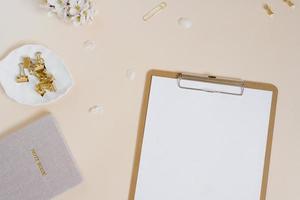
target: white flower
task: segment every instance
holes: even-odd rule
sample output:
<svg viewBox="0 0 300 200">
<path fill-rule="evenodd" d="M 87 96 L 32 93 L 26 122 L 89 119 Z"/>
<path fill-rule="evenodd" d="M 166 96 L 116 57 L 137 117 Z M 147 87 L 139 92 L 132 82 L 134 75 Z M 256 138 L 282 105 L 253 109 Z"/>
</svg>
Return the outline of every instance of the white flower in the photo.
<svg viewBox="0 0 300 200">
<path fill-rule="evenodd" d="M 85 24 L 90 23 L 94 20 L 94 17 L 96 13 L 93 3 L 89 0 L 47 0 L 47 6 L 52 12 L 57 14 L 58 16 L 66 21 L 70 21 L 71 22 L 75 25 L 81 25 Z"/>
<path fill-rule="evenodd" d="M 77 26 L 81 25 L 81 21 L 80 17 L 81 19 L 80 15 L 76 15 L 76 16 L 71 17 L 71 21 L 73 24 L 73 25 Z"/>
</svg>

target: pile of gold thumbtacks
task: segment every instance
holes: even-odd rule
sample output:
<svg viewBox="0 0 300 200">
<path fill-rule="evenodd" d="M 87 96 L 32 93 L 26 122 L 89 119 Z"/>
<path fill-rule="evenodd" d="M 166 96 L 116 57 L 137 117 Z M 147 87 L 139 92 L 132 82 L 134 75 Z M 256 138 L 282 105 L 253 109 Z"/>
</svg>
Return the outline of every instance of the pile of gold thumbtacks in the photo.
<svg viewBox="0 0 300 200">
<path fill-rule="evenodd" d="M 25 70 L 26 69 L 30 75 L 35 76 L 39 82 L 35 85 L 35 91 L 40 95 L 43 97 L 46 93 L 47 91 L 51 92 L 55 92 L 56 90 L 54 82 L 54 78 L 53 75 L 48 72 L 46 68 L 45 62 L 40 51 L 35 54 L 35 59 L 31 59 L 30 57 L 25 57 L 23 58 L 23 62 L 19 64 L 20 70 L 20 74 L 17 76 L 16 81 L 18 83 L 24 83 L 29 82 L 29 77 L 26 75 Z"/>
</svg>

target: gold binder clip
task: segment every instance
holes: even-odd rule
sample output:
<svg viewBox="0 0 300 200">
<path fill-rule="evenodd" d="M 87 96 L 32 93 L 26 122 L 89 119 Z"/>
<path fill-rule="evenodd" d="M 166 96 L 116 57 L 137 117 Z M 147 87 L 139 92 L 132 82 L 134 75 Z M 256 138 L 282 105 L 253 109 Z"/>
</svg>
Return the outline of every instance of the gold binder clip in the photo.
<svg viewBox="0 0 300 200">
<path fill-rule="evenodd" d="M 30 82 L 29 81 L 27 74 L 26 76 L 25 73 L 24 68 L 22 64 L 19 64 L 20 72 L 19 76 L 17 76 L 16 81 L 18 83 Z"/>
<path fill-rule="evenodd" d="M 295 4 L 290 0 L 283 0 L 283 2 L 285 2 L 288 6 L 293 8 L 294 6 L 295 8 Z"/>
<path fill-rule="evenodd" d="M 264 8 L 269 16 L 273 16 L 274 14 L 274 13 L 271 8 L 268 4 L 264 4 L 263 8 Z"/>
<path fill-rule="evenodd" d="M 56 89 L 52 82 L 44 82 L 46 83 L 41 83 L 42 87 L 46 90 L 47 90 L 51 92 L 55 92 L 56 90 Z"/>
<path fill-rule="evenodd" d="M 147 21 L 160 12 L 167 7 L 167 3 L 166 2 L 162 2 L 149 11 L 143 16 L 143 20 L 146 21 Z"/>
<path fill-rule="evenodd" d="M 45 64 L 44 60 L 41 56 L 41 52 L 37 52 L 36 55 L 36 63 L 34 65 L 34 70 L 35 72 L 42 71 L 45 69 Z"/>
<path fill-rule="evenodd" d="M 23 60 L 23 67 L 27 69 L 29 69 L 31 67 L 32 63 L 30 57 L 24 57 Z"/>
<path fill-rule="evenodd" d="M 35 86 L 35 91 L 43 97 L 45 95 L 46 91 L 41 85 L 40 83 Z"/>
<path fill-rule="evenodd" d="M 37 59 L 33 60 L 29 57 L 24 57 L 23 59 L 23 63 L 19 64 L 20 68 L 20 75 L 18 76 L 16 81 L 19 83 L 27 82 L 29 81 L 28 76 L 25 75 L 25 70 L 23 69 L 27 69 L 29 73 L 37 78 L 39 82 L 37 83 L 35 87 L 35 91 L 42 96 L 44 96 L 45 95 L 47 91 L 53 92 L 57 91 L 54 83 L 54 79 L 53 75 L 47 72 L 44 59 L 43 60 L 41 52 L 37 52 L 35 55 Z"/>
</svg>

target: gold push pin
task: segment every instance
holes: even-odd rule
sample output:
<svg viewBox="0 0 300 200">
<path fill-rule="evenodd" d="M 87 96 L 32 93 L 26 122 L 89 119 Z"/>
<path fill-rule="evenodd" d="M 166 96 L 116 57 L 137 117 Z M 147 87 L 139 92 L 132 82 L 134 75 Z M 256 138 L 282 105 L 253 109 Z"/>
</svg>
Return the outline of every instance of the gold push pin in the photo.
<svg viewBox="0 0 300 200">
<path fill-rule="evenodd" d="M 28 76 L 24 74 L 26 73 L 25 72 L 23 66 L 20 64 L 19 63 L 20 73 L 18 77 L 17 75 L 16 82 L 19 83 L 29 82 Z"/>
<path fill-rule="evenodd" d="M 264 4 L 263 8 L 264 8 L 269 16 L 273 16 L 274 14 L 274 13 L 271 8 L 268 4 Z"/>
<path fill-rule="evenodd" d="M 294 8 L 295 6 L 295 4 L 290 0 L 283 0 L 283 2 L 284 2 L 290 7 Z"/>
</svg>

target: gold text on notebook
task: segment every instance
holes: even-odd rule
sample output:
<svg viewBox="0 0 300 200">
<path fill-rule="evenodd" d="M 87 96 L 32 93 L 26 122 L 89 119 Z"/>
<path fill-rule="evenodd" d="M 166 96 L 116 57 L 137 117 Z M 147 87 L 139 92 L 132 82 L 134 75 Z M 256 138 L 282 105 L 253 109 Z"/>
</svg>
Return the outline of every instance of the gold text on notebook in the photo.
<svg viewBox="0 0 300 200">
<path fill-rule="evenodd" d="M 39 170 L 42 176 L 46 176 L 47 174 L 42 164 L 38 155 L 37 154 L 36 150 L 34 149 L 32 149 L 31 152 L 34 159 L 35 163 Z"/>
</svg>

